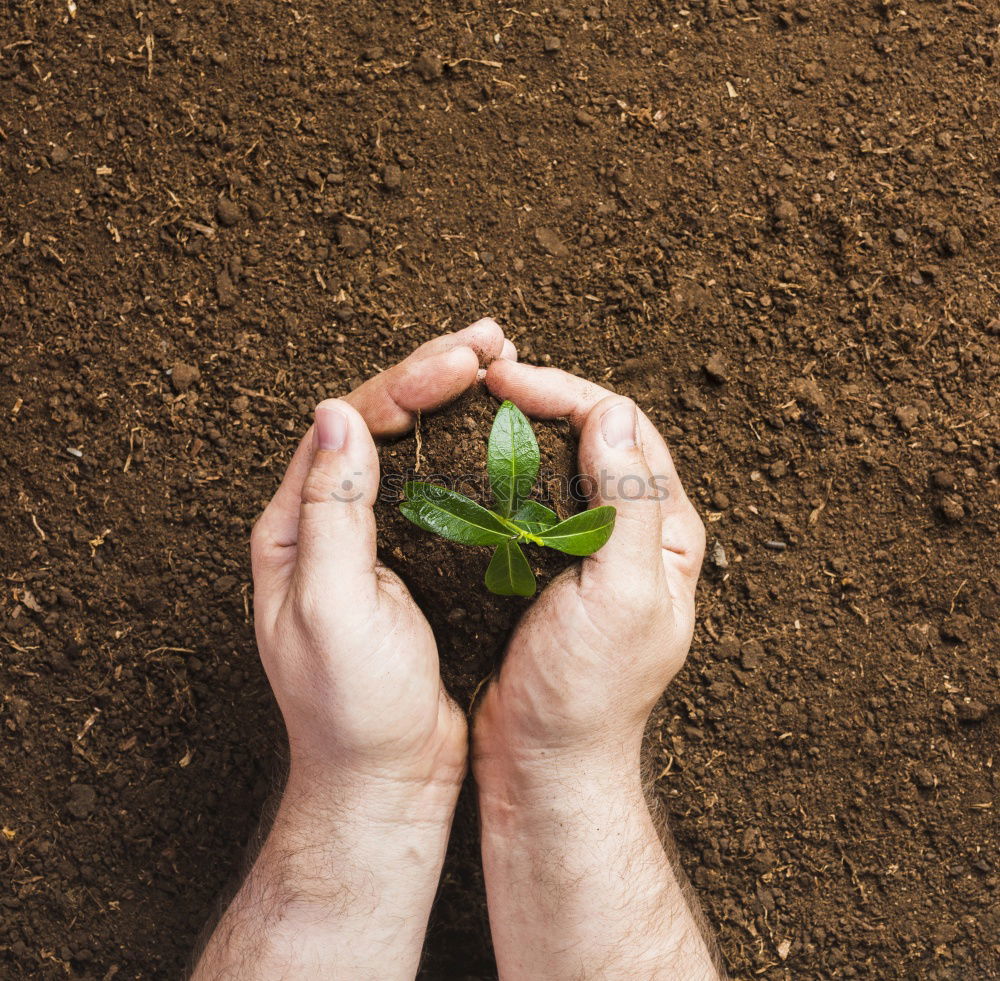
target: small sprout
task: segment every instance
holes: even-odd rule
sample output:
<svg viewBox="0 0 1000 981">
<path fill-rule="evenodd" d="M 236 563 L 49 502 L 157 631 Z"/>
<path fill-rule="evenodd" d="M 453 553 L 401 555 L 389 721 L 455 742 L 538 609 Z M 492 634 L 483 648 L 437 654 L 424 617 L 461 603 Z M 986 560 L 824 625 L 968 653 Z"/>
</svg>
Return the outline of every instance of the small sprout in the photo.
<svg viewBox="0 0 1000 981">
<path fill-rule="evenodd" d="M 536 591 L 535 577 L 521 547 L 524 543 L 545 546 L 576 556 L 587 556 L 601 548 L 612 534 L 616 515 L 614 506 L 597 507 L 560 521 L 555 512 L 529 497 L 539 472 L 539 449 L 529 421 L 511 401 L 505 401 L 497 412 L 488 442 L 487 469 L 496 509 L 487 509 L 461 494 L 431 483 L 413 481 L 406 483 L 400 510 L 411 522 L 424 529 L 461 544 L 496 547 L 485 575 L 485 586 L 495 594 L 531 597 Z"/>
</svg>

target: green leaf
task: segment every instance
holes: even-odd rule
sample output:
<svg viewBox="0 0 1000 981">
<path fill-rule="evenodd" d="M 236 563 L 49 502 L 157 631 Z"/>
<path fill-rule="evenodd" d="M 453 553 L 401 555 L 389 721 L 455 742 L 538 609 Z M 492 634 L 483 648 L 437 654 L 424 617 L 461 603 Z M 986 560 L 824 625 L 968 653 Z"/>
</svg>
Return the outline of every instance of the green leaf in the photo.
<svg viewBox="0 0 1000 981">
<path fill-rule="evenodd" d="M 559 523 L 558 515 L 549 508 L 534 500 L 528 500 L 523 502 L 511 519 L 515 523 L 527 531 L 537 535 Z"/>
<path fill-rule="evenodd" d="M 535 577 L 519 545 L 513 541 L 508 541 L 497 547 L 485 574 L 485 583 L 488 589 L 495 594 L 508 596 L 513 595 L 529 597 L 535 593 L 536 587 Z"/>
<path fill-rule="evenodd" d="M 575 515 L 542 532 L 539 537 L 544 545 L 572 555 L 585 556 L 597 551 L 611 536 L 614 526 L 616 514 L 615 508 L 611 506 L 602 506 Z"/>
<path fill-rule="evenodd" d="M 510 400 L 503 402 L 495 418 L 488 442 L 487 469 L 497 509 L 506 518 L 514 514 L 530 493 L 538 473 L 540 460 L 538 446 L 530 424 L 522 412 Z"/>
<path fill-rule="evenodd" d="M 511 539 L 514 535 L 491 512 L 462 495 L 440 486 L 422 482 L 406 482 L 404 489 L 405 500 L 400 504 L 400 511 L 412 522 L 422 528 L 459 543 L 473 545 L 498 545 Z"/>
</svg>

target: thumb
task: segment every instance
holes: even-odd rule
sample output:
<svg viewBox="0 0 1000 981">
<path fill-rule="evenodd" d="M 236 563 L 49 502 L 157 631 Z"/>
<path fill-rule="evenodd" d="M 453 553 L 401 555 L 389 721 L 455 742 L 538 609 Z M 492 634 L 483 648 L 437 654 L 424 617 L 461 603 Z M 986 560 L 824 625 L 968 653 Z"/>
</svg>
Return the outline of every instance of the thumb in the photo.
<svg viewBox="0 0 1000 981">
<path fill-rule="evenodd" d="M 637 406 L 631 400 L 611 395 L 597 403 L 588 414 L 581 429 L 579 447 L 581 471 L 591 480 L 591 505 L 613 505 L 616 510 L 615 528 L 610 539 L 599 551 L 585 560 L 583 570 L 584 582 L 599 587 L 606 596 L 636 591 L 639 585 L 656 586 L 663 574 L 661 553 L 662 517 L 655 484 L 643 450 Z"/>
<path fill-rule="evenodd" d="M 377 586 L 376 568 L 376 529 L 373 508 L 379 486 L 379 463 L 375 444 L 361 415 L 344 400 L 330 399 L 319 404 L 316 409 L 314 432 L 315 450 L 310 469 L 302 485 L 297 545 L 295 585 L 310 608 L 358 611 L 358 603 L 374 599 Z"/>
</svg>

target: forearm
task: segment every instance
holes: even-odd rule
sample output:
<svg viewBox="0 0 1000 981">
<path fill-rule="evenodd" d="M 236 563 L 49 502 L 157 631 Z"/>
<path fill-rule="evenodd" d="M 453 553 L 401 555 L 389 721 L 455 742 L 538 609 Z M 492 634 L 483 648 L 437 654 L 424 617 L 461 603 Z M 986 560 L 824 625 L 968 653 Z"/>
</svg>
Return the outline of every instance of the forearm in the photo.
<svg viewBox="0 0 1000 981">
<path fill-rule="evenodd" d="M 458 790 L 458 781 L 399 787 L 377 782 L 337 786 L 311 781 L 304 787 L 292 776 L 269 835 L 247 879 L 217 927 L 195 970 L 194 981 L 229 979 L 272 981 L 289 978 L 413 979 L 417 970 L 429 913 L 436 892 Z"/>
<path fill-rule="evenodd" d="M 705 981 L 719 978 L 695 914 L 685 899 L 680 878 L 669 863 L 642 792 L 638 769 L 618 761 L 617 765 L 551 768 L 494 762 L 476 771 L 480 784 L 484 868 L 494 944 L 503 981 L 554 978 L 664 978 Z"/>
</svg>

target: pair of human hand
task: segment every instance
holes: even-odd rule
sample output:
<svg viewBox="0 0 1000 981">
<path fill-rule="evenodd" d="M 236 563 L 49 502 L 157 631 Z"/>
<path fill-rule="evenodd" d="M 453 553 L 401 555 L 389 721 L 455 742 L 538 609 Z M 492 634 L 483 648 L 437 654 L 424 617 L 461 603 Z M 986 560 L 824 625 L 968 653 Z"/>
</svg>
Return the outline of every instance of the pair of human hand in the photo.
<svg viewBox="0 0 1000 981">
<path fill-rule="evenodd" d="M 413 426 L 417 411 L 432 412 L 480 381 L 536 419 L 568 418 L 579 439 L 580 471 L 592 478 L 592 505 L 611 504 L 618 510 L 615 531 L 603 549 L 563 573 L 540 595 L 514 633 L 498 676 L 487 692 L 475 722 L 473 745 L 477 775 L 515 760 L 527 766 L 623 767 L 623 751 L 637 762 L 645 720 L 664 688 L 684 662 L 693 630 L 694 592 L 704 547 L 704 533 L 659 433 L 633 402 L 559 370 L 518 364 L 514 346 L 489 319 L 422 345 L 404 361 L 369 380 L 344 399 L 323 401 L 278 490 L 253 530 L 252 547 L 256 625 L 260 654 L 288 729 L 292 784 L 317 778 L 373 780 L 407 786 L 460 781 L 467 764 L 467 721 L 441 684 L 436 646 L 430 627 L 399 578 L 377 560 L 373 507 L 380 480 L 375 438 L 399 436 Z"/>
</svg>

